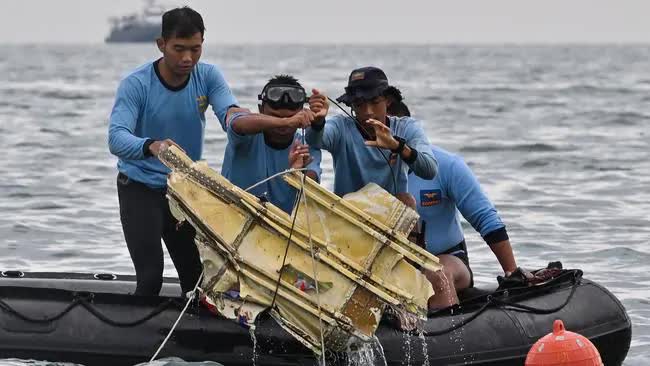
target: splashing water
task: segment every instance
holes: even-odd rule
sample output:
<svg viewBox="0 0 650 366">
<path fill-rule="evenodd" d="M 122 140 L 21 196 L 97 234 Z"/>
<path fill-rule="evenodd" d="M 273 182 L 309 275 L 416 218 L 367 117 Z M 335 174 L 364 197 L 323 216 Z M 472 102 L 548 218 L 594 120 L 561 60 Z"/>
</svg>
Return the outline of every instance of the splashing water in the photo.
<svg viewBox="0 0 650 366">
<path fill-rule="evenodd" d="M 347 362 L 346 366 L 361 366 L 376 365 L 376 361 L 380 361 L 382 365 L 387 366 L 387 364 L 382 346 L 375 335 L 373 342 L 351 345 L 346 352 L 347 356 Z"/>
<path fill-rule="evenodd" d="M 459 353 L 463 354 L 465 349 L 464 338 L 464 327 L 461 327 L 453 331 L 452 331 L 449 337 L 453 344 L 457 345 L 454 351 L 454 355 L 458 355 Z M 453 315 L 454 310 L 452 308 L 451 313 L 451 325 L 453 326 L 455 323 L 455 318 Z M 465 362 L 467 362 L 466 357 L 465 355 L 464 358 Z"/>
<path fill-rule="evenodd" d="M 376 346 L 378 355 L 381 357 L 382 364 L 383 366 L 387 366 L 387 360 L 386 360 L 382 344 L 381 343 L 376 335 L 373 336 L 373 341 L 372 343 L 373 347 Z"/>
<path fill-rule="evenodd" d="M 418 337 L 421 341 L 422 343 L 423 361 L 422 366 L 430 366 L 428 351 L 428 349 L 426 339 L 424 333 L 424 329 L 420 328 L 418 330 Z"/>
<path fill-rule="evenodd" d="M 459 329 L 452 331 L 450 335 L 450 339 L 454 344 L 458 344 L 458 348 L 454 351 L 454 355 L 464 351 L 464 337 L 463 339 L 464 331 L 464 327 L 460 327 Z M 455 308 L 453 306 L 450 310 L 450 320 L 452 328 L 456 322 L 454 315 Z M 450 286 L 449 281 L 446 275 L 442 271 L 442 278 L 445 284 L 449 288 Z M 453 300 L 451 293 L 448 294 L 449 297 L 448 299 L 451 304 Z"/>
<path fill-rule="evenodd" d="M 402 363 L 403 365 L 405 364 L 408 366 L 412 365 L 411 364 L 411 351 L 412 353 L 411 344 L 411 337 L 408 332 L 403 332 L 404 343 L 405 357 L 405 358 Z"/>
</svg>

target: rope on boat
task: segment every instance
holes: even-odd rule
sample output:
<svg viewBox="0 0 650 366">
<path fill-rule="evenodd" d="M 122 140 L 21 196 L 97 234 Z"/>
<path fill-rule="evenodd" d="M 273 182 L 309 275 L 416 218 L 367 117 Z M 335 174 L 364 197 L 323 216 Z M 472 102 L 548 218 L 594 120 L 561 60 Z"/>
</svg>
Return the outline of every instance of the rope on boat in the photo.
<svg viewBox="0 0 650 366">
<path fill-rule="evenodd" d="M 141 318 L 134 321 L 128 322 L 121 322 L 113 320 L 107 317 L 103 314 L 98 311 L 93 305 L 84 299 L 79 302 L 86 310 L 100 320 L 110 325 L 117 327 L 133 327 L 142 324 L 151 319 L 165 310 L 172 304 L 175 302 L 171 299 L 169 299 L 161 304 L 149 314 Z"/>
<path fill-rule="evenodd" d="M 319 282 L 318 280 L 316 260 L 314 251 L 314 247 L 312 239 L 312 235 L 308 204 L 306 195 L 304 193 L 302 196 L 305 207 L 305 211 L 308 233 L 308 237 L 312 262 L 314 280 L 315 284 L 316 296 L 318 311 L 319 324 L 321 347 L 322 352 L 321 353 L 322 358 L 321 365 L 326 366 L 325 347 L 321 305 L 320 298 Z M 306 176 L 304 174 L 301 178 L 301 190 L 304 190 Z M 302 139 L 303 137 L 303 145 L 305 142 L 305 132 L 303 128 Z"/>
<path fill-rule="evenodd" d="M 572 280 L 573 284 L 570 292 L 565 301 L 557 307 L 544 309 L 523 305 L 497 297 L 497 292 L 504 292 L 504 295 L 507 296 L 507 291 L 500 291 L 498 290 L 487 296 L 487 300 L 485 304 L 469 317 L 464 319 L 460 322 L 445 329 L 434 331 L 426 331 L 422 333 L 426 336 L 439 336 L 456 330 L 466 325 L 474 320 L 492 305 L 496 307 L 509 307 L 536 314 L 551 314 L 560 310 L 566 306 L 574 296 L 582 276 L 582 271 L 576 271 L 574 272 L 570 272 L 573 276 Z M 435 313 L 447 311 L 449 308 L 441 310 Z M 554 282 L 565 276 L 558 276 Z"/>
<path fill-rule="evenodd" d="M 280 281 L 284 268 L 286 262 L 286 258 L 288 254 L 289 246 L 294 229 L 298 209 L 296 207 L 296 214 L 293 218 L 285 251 L 282 264 L 280 270 L 278 279 L 270 307 L 271 309 L 274 306 Z M 254 188 L 257 187 L 266 182 L 276 178 L 293 172 L 300 171 L 305 171 L 309 169 L 305 168 L 300 168 L 298 169 L 292 168 L 275 174 L 262 180 L 247 188 L 243 191 L 249 191 Z M 303 192 L 304 184 L 303 184 L 294 202 L 294 206 L 297 205 Z M 311 232 L 310 234 L 310 240 L 311 238 Z"/>
<path fill-rule="evenodd" d="M 160 314 L 168 308 L 172 307 L 177 303 L 172 299 L 168 299 L 160 304 L 157 308 L 153 310 L 148 314 L 141 318 L 131 321 L 122 322 L 111 319 L 102 313 L 91 303 L 93 294 L 90 292 L 90 301 L 86 297 L 76 294 L 72 302 L 57 314 L 48 317 L 40 318 L 34 318 L 24 314 L 15 309 L 7 303 L 0 299 L 0 309 L 28 323 L 41 324 L 50 323 L 58 320 L 78 306 L 82 306 L 99 320 L 112 326 L 125 328 L 138 326 Z"/>
<path fill-rule="evenodd" d="M 303 193 L 303 186 L 302 185 L 294 202 L 294 207 L 296 207 L 295 213 L 292 222 L 289 233 L 281 267 L 279 273 L 270 307 L 271 309 L 274 307 L 281 279 L 285 266 L 289 248 L 291 240 L 295 225 L 296 219 L 298 215 L 298 211 L 299 205 L 297 205 Z"/>
<path fill-rule="evenodd" d="M 204 274 L 204 270 L 203 269 L 192 291 L 188 292 L 186 295 L 188 299 L 184 307 L 167 335 L 157 350 L 154 354 L 149 361 L 150 362 L 154 361 L 155 359 L 164 347 L 173 333 L 178 324 L 188 308 L 190 303 L 194 300 L 197 290 L 202 279 Z"/>
<path fill-rule="evenodd" d="M 293 168 L 292 169 L 288 169 L 284 171 L 275 174 L 258 182 L 251 186 L 243 190 L 248 192 L 250 190 L 261 185 L 262 184 L 277 177 L 288 174 L 294 172 L 301 171 L 305 171 L 309 169 L 307 168 L 301 168 L 297 169 Z"/>
</svg>

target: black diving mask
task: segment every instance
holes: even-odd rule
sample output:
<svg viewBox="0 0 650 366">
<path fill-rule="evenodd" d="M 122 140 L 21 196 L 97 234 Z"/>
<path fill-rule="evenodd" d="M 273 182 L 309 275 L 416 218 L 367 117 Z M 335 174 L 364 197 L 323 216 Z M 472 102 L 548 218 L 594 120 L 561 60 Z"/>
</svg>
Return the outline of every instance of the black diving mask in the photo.
<svg viewBox="0 0 650 366">
<path fill-rule="evenodd" d="M 258 99 L 263 102 L 268 102 L 271 106 L 276 105 L 299 106 L 307 102 L 307 96 L 304 88 L 294 85 L 267 85 L 263 90 L 261 94 L 258 95 Z"/>
</svg>

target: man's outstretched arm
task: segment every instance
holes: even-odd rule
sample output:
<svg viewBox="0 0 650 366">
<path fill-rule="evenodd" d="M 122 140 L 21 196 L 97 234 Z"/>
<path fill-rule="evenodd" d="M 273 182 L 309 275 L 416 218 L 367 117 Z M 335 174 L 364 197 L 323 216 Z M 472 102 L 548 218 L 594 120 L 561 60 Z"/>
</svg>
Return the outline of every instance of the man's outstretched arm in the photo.
<svg viewBox="0 0 650 366">
<path fill-rule="evenodd" d="M 238 135 L 253 135 L 269 129 L 281 127 L 296 128 L 304 128 L 309 127 L 314 119 L 314 113 L 306 109 L 301 111 L 290 117 L 282 118 L 261 114 L 252 113 L 240 108 L 232 107 L 229 111 L 227 117 L 228 124 Z"/>
</svg>

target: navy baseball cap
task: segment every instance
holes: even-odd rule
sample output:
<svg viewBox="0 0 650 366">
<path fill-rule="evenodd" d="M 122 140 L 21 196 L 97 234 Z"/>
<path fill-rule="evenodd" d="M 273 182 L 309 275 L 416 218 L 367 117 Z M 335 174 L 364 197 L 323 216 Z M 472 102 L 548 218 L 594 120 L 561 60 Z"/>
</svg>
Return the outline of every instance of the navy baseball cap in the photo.
<svg viewBox="0 0 650 366">
<path fill-rule="evenodd" d="M 349 76 L 348 85 L 345 89 L 345 93 L 336 99 L 341 102 L 349 106 L 356 100 L 361 100 L 368 101 L 383 94 L 385 90 L 389 88 L 388 79 L 385 73 L 380 68 L 369 66 L 353 70 Z"/>
</svg>

